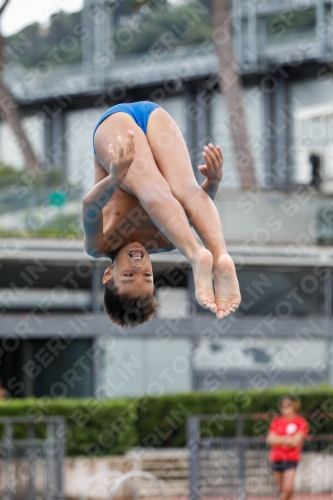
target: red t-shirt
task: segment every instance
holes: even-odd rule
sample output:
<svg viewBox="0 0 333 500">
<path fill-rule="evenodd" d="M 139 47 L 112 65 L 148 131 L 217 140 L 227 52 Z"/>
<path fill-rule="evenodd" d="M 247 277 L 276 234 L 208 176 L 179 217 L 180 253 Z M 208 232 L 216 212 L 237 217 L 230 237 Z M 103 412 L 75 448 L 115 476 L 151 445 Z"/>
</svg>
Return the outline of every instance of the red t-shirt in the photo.
<svg viewBox="0 0 333 500">
<path fill-rule="evenodd" d="M 299 433 L 308 434 L 308 425 L 306 420 L 302 417 L 297 415 L 291 419 L 286 418 L 283 416 L 279 416 L 272 421 L 268 432 L 272 432 L 280 436 L 291 436 Z M 269 462 L 282 461 L 294 461 L 298 462 L 300 460 L 301 446 L 295 447 L 290 447 L 282 445 L 275 445 L 277 446 L 272 446 L 269 455 Z"/>
</svg>

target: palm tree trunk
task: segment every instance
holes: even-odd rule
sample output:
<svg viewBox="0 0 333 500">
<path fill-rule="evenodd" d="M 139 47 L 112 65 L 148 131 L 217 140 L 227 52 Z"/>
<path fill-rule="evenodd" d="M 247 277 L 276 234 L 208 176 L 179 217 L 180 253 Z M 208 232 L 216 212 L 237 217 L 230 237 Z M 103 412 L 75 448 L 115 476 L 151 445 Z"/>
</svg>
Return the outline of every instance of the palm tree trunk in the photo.
<svg viewBox="0 0 333 500">
<path fill-rule="evenodd" d="M 243 92 L 242 83 L 234 57 L 232 41 L 232 18 L 231 14 L 232 4 L 232 0 L 212 0 L 212 15 L 213 39 L 218 56 L 219 62 L 219 83 L 221 92 L 225 95 L 233 144 L 235 162 L 239 173 L 242 188 L 249 188 L 256 186 L 256 181 L 251 151 L 246 126 L 246 120 L 243 99 Z"/>
<path fill-rule="evenodd" d="M 22 126 L 21 116 L 18 109 L 18 106 L 13 97 L 3 82 L 3 70 L 5 62 L 4 59 L 4 48 L 5 40 L 0 32 L 0 110 L 4 119 L 11 129 L 15 136 L 20 149 L 24 157 L 26 170 L 33 170 L 37 167 L 38 161 L 34 153 L 29 140 Z M 8 5 L 10 0 L 5 0 L 0 9 L 0 16 Z"/>
<path fill-rule="evenodd" d="M 6 123 L 9 125 L 16 138 L 18 144 L 24 157 L 26 170 L 34 170 L 37 165 L 37 160 L 31 146 L 26 134 L 21 125 L 21 117 L 18 110 L 17 105 L 1 79 L 0 80 L 0 110 Z"/>
</svg>

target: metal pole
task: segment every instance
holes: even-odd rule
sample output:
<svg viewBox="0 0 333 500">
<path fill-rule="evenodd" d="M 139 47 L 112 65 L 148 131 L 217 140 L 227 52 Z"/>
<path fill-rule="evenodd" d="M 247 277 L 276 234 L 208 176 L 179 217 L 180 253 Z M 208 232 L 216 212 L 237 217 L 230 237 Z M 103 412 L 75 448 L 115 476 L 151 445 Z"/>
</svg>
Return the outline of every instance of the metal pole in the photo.
<svg viewBox="0 0 333 500">
<path fill-rule="evenodd" d="M 245 479 L 246 481 L 245 460 L 245 446 L 243 440 L 244 436 L 243 435 L 243 426 L 244 422 L 242 417 L 238 416 L 237 418 L 236 439 L 236 445 L 238 454 L 239 468 L 239 483 L 237 495 L 237 500 L 246 500 L 246 484 Z"/>
<path fill-rule="evenodd" d="M 325 352 L 326 354 L 327 378 L 329 385 L 333 386 L 333 344 L 332 335 L 330 329 L 330 325 L 332 317 L 332 278 L 332 274 L 331 269 L 327 268 L 325 271 L 325 278 L 323 282 L 323 286 L 322 290 L 323 294 L 323 301 L 325 320 L 326 347 Z"/>
<path fill-rule="evenodd" d="M 58 425 L 57 426 L 57 431 L 56 433 L 59 441 L 58 444 L 57 459 L 56 486 L 57 496 L 57 500 L 64 500 L 63 481 L 63 469 L 65 453 L 65 423 L 63 417 L 57 420 Z"/>
<path fill-rule="evenodd" d="M 35 494 L 35 454 L 37 450 L 37 447 L 35 451 L 34 442 L 35 435 L 34 428 L 34 423 L 29 421 L 28 428 L 28 443 L 26 457 L 28 461 L 29 471 L 29 478 L 28 487 L 27 500 L 35 500 L 36 495 Z"/>
<path fill-rule="evenodd" d="M 6 453 L 5 451 L 6 471 L 6 500 L 12 500 L 12 492 L 13 494 L 12 485 L 12 480 L 13 478 L 11 472 L 11 457 L 13 446 L 12 424 L 9 422 L 5 422 L 5 447 Z"/>
<path fill-rule="evenodd" d="M 198 312 L 200 307 L 196 300 L 195 296 L 195 292 L 194 279 L 192 270 L 189 270 L 187 277 L 187 282 L 188 300 L 190 308 L 190 311 L 191 315 Z"/>
<path fill-rule="evenodd" d="M 102 278 L 101 267 L 95 262 L 93 270 L 91 281 L 91 307 L 92 313 L 98 313 L 100 309 L 100 303 L 99 299 L 100 295 Z M 93 360 L 91 368 L 90 381 L 90 392 L 93 396 L 95 394 L 97 387 L 97 378 L 98 374 L 96 372 L 99 357 L 97 353 L 98 343 L 96 338 L 92 338 L 91 340 L 93 348 Z"/>
<path fill-rule="evenodd" d="M 49 421 L 47 423 L 47 433 L 45 445 L 46 445 L 46 450 L 45 448 L 46 456 L 46 500 L 52 500 L 52 491 L 54 487 L 56 482 L 56 476 L 54 466 L 55 466 L 54 455 L 54 423 Z"/>
<path fill-rule="evenodd" d="M 192 88 L 188 86 L 185 92 L 185 101 L 186 123 L 186 142 L 191 158 L 192 166 L 195 167 L 196 155 L 195 157 L 196 144 L 196 140 L 195 123 L 192 110 L 192 106 L 194 101 L 194 92 Z"/>
<path fill-rule="evenodd" d="M 96 263 L 94 263 L 93 268 L 93 270 L 91 280 L 91 309 L 94 314 L 100 310 L 99 303 L 99 297 L 101 289 L 101 284 L 102 280 L 101 273 L 101 267 Z"/>
<path fill-rule="evenodd" d="M 209 106 L 209 96 L 208 92 L 205 88 L 198 85 L 196 89 L 195 108 L 196 116 L 195 120 L 196 132 L 196 136 L 195 143 L 197 148 L 196 153 L 195 175 L 198 183 L 201 184 L 205 178 L 201 173 L 196 167 L 196 165 L 201 164 L 203 161 L 201 154 L 203 147 L 210 141 L 209 128 L 208 112 Z M 205 91 L 207 95 L 202 98 L 201 97 Z"/>
<path fill-rule="evenodd" d="M 187 447 L 189 455 L 189 462 L 190 490 L 189 494 L 190 500 L 200 500 L 200 478 L 199 463 L 200 441 L 200 421 L 199 417 L 189 417 L 186 424 L 187 442 Z"/>
<path fill-rule="evenodd" d="M 248 37 L 247 41 L 248 45 L 247 54 L 247 60 L 248 58 L 247 64 L 252 68 L 257 68 L 258 61 L 257 48 L 257 39 L 258 35 L 257 30 L 257 18 L 256 5 L 254 1 L 253 3 L 247 12 L 247 32 Z"/>
<path fill-rule="evenodd" d="M 82 43 L 82 55 L 83 71 L 85 75 L 89 75 L 89 79 L 86 79 L 90 82 L 93 77 L 92 66 L 92 50 L 93 30 L 92 15 L 91 11 L 92 9 L 90 0 L 84 0 L 84 3 L 82 11 L 82 23 L 84 30 L 88 32 L 89 36 L 83 38 Z"/>
<path fill-rule="evenodd" d="M 266 132 L 266 136 L 264 142 L 264 154 L 265 176 L 265 187 L 274 188 L 275 177 L 272 166 L 273 162 L 272 139 L 272 135 L 271 131 L 270 124 L 272 120 L 272 94 L 265 91 L 264 96 L 264 121 Z"/>
<path fill-rule="evenodd" d="M 287 86 L 285 78 L 279 74 L 277 74 L 277 87 L 274 93 L 275 100 L 276 132 L 274 132 L 275 138 L 275 173 L 277 177 L 279 187 L 286 187 L 289 181 L 288 162 L 288 134 L 289 128 L 286 105 L 287 105 Z"/>
<path fill-rule="evenodd" d="M 330 268 L 327 268 L 323 271 L 325 271 L 325 278 L 323 282 L 323 291 L 324 299 L 323 303 L 324 307 L 324 314 L 326 318 L 332 318 L 332 276 Z M 327 333 L 330 333 L 329 329 Z"/>
<path fill-rule="evenodd" d="M 239 438 L 243 437 L 243 429 L 244 425 L 243 417 L 242 419 L 239 415 L 237 418 L 236 430 L 236 434 Z"/>
</svg>

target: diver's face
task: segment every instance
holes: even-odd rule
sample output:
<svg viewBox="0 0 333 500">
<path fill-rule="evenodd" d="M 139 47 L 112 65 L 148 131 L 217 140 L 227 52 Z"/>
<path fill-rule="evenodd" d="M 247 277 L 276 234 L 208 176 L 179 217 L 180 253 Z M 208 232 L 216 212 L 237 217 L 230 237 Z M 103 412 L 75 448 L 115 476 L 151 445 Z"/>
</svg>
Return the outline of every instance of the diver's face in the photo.
<svg viewBox="0 0 333 500">
<path fill-rule="evenodd" d="M 117 255 L 113 266 L 107 268 L 104 274 L 103 283 L 110 281 L 112 277 L 120 295 L 125 294 L 132 298 L 152 295 L 154 290 L 152 267 L 148 253 L 140 243 L 134 242 L 127 245 L 120 250 Z"/>
</svg>

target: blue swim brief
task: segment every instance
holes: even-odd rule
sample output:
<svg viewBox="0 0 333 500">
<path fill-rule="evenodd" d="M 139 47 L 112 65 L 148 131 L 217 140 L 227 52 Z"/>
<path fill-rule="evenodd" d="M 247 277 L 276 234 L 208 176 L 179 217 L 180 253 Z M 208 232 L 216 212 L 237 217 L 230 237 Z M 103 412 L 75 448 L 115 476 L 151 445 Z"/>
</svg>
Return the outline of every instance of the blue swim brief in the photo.
<svg viewBox="0 0 333 500">
<path fill-rule="evenodd" d="M 94 129 L 93 134 L 93 146 L 95 156 L 96 152 L 94 144 L 94 137 L 97 129 L 101 122 L 109 116 L 113 114 L 118 112 L 122 112 L 126 113 L 132 117 L 135 122 L 142 130 L 146 134 L 147 125 L 148 119 L 150 115 L 155 109 L 161 107 L 156 104 L 149 101 L 140 101 L 133 103 L 124 103 L 113 106 L 106 111 L 101 117 L 98 121 Z"/>
</svg>

